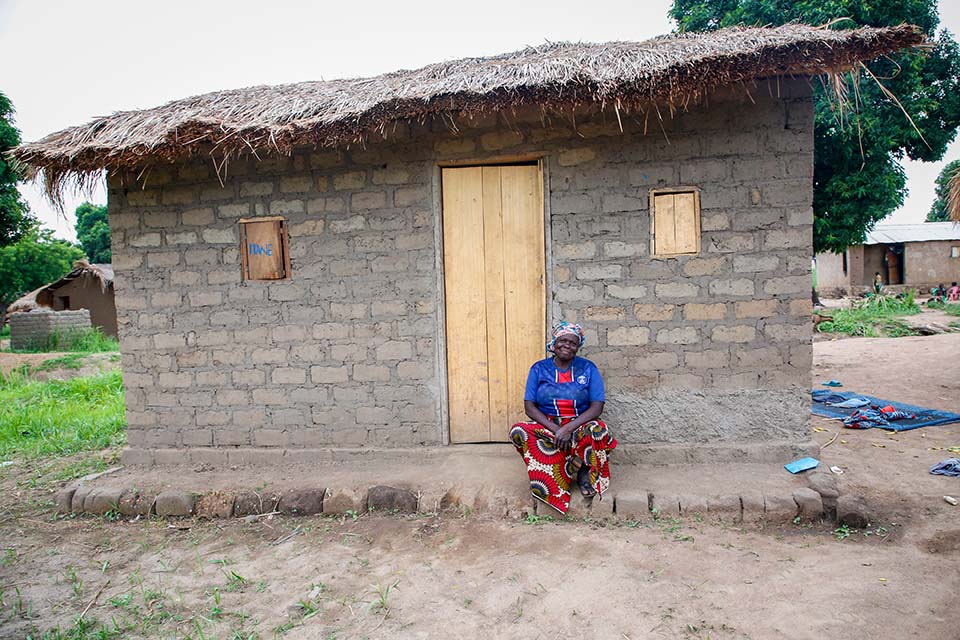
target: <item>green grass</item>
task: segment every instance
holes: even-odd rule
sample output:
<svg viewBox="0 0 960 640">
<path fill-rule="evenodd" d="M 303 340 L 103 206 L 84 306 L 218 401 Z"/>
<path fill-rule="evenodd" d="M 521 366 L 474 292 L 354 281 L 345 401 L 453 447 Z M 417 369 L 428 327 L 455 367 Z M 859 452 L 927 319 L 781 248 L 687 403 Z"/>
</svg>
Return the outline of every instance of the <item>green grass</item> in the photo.
<svg viewBox="0 0 960 640">
<path fill-rule="evenodd" d="M 83 451 L 96 450 L 123 443 L 125 436 L 125 422 L 122 378 L 119 370 L 65 380 L 36 381 L 16 371 L 6 378 L 0 377 L 0 457 L 18 456 L 32 458 L 47 455 L 66 455 Z"/>
<path fill-rule="evenodd" d="M 914 300 L 914 291 L 908 290 L 902 298 L 890 295 L 872 295 L 864 299 L 854 301 L 850 308 L 834 310 L 829 320 L 820 323 L 817 328 L 821 333 L 840 333 L 852 336 L 867 337 L 898 337 L 918 334 L 915 330 L 897 317 L 918 314 L 921 310 Z"/>
<path fill-rule="evenodd" d="M 0 339 L 6 339 L 10 338 L 10 328 L 9 324 L 4 324 L 2 328 L 0 328 Z"/>
<path fill-rule="evenodd" d="M 34 342 L 27 349 L 19 349 L 15 352 L 22 353 L 65 352 L 90 353 L 111 352 L 119 351 L 119 344 L 116 339 L 104 335 L 100 329 L 95 327 L 87 330 L 64 332 L 56 332 L 43 340 Z"/>
<path fill-rule="evenodd" d="M 960 316 L 960 303 L 950 303 L 930 302 L 927 306 L 931 309 L 937 309 L 954 316 Z"/>
</svg>

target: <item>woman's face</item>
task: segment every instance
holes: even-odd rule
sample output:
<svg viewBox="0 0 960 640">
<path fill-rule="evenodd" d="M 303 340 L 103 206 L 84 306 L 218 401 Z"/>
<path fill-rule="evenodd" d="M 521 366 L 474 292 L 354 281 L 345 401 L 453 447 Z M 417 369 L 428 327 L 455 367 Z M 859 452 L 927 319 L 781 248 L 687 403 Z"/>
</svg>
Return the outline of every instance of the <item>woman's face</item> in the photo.
<svg viewBox="0 0 960 640">
<path fill-rule="evenodd" d="M 554 353 L 563 360 L 570 360 L 575 356 L 579 348 L 580 344 L 579 338 L 574 335 L 566 334 L 557 338 L 554 344 Z"/>
</svg>

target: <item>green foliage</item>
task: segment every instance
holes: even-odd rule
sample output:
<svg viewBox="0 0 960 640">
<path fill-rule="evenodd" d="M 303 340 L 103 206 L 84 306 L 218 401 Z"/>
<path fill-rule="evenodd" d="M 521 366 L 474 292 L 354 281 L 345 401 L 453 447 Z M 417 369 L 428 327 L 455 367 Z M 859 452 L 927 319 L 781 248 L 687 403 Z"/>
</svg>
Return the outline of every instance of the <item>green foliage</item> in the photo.
<svg viewBox="0 0 960 640">
<path fill-rule="evenodd" d="M 910 335 L 918 335 L 916 331 L 903 322 L 896 319 L 898 316 L 913 315 L 920 312 L 920 307 L 915 303 L 913 290 L 908 290 L 902 298 L 890 295 L 871 295 L 864 299 L 854 301 L 850 308 L 834 310 L 831 319 L 820 323 L 817 327 L 818 331 L 824 333 L 839 333 L 860 337 L 876 337 L 880 336 L 899 337 Z"/>
<path fill-rule="evenodd" d="M 99 327 L 65 332 L 55 332 L 25 349 L 19 349 L 18 352 L 27 353 L 66 352 L 72 352 L 84 354 L 119 351 L 119 344 L 117 340 L 103 334 Z"/>
<path fill-rule="evenodd" d="M 927 308 L 941 310 L 949 315 L 960 316 L 960 304 L 939 302 L 931 300 L 927 304 Z"/>
<path fill-rule="evenodd" d="M 866 231 L 902 204 L 907 188 L 901 161 L 906 156 L 916 160 L 935 161 L 942 157 L 960 125 L 960 47 L 946 30 L 936 34 L 939 21 L 935 0 L 879 1 L 853 0 L 675 0 L 669 13 L 683 31 L 710 30 L 733 25 L 783 24 L 794 20 L 820 26 L 838 18 L 850 18 L 837 23 L 834 28 L 898 25 L 905 22 L 917 25 L 930 37 L 933 48 L 929 53 L 909 49 L 871 62 L 869 68 L 899 100 L 922 133 L 922 139 L 895 102 L 887 98 L 871 77 L 862 78 L 857 87 L 851 78 L 846 78 L 850 95 L 858 95 L 858 116 L 840 118 L 834 97 L 820 84 L 815 85 L 814 249 L 839 251 L 864 240 Z"/>
<path fill-rule="evenodd" d="M 935 199 L 926 218 L 926 222 L 946 222 L 950 220 L 948 208 L 949 196 L 949 185 L 951 177 L 960 170 L 960 158 L 947 164 L 936 179 Z"/>
<path fill-rule="evenodd" d="M 21 296 L 43 285 L 58 279 L 71 270 L 74 262 L 83 257 L 82 251 L 67 241 L 55 239 L 51 230 L 33 228 L 16 243 L 0 248 L 0 304 L 8 305 Z"/>
<path fill-rule="evenodd" d="M 122 443 L 125 438 L 125 421 L 122 377 L 119 369 L 105 373 L 63 381 L 58 380 L 36 381 L 21 373 L 12 373 L 7 378 L 0 377 L 0 457 L 18 456 L 29 458 L 46 455 L 65 455 L 83 451 L 96 450 Z"/>
<path fill-rule="evenodd" d="M 23 201 L 17 189 L 17 183 L 20 177 L 12 163 L 6 156 L 6 152 L 20 144 L 20 133 L 13 124 L 14 109 L 9 99 L 0 91 L 0 247 L 15 243 L 28 231 L 36 225 L 36 220 L 31 216 L 27 203 Z"/>
<path fill-rule="evenodd" d="M 77 239 L 88 259 L 92 263 L 111 263 L 110 231 L 108 222 L 106 205 L 96 205 L 85 202 L 76 208 L 76 231 Z"/>
</svg>

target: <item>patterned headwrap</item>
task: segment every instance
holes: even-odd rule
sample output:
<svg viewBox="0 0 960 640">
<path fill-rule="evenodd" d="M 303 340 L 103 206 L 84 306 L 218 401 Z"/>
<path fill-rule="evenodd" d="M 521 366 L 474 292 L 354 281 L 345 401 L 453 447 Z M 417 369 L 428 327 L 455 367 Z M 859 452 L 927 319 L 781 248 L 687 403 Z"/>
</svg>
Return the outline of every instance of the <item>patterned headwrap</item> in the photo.
<svg viewBox="0 0 960 640">
<path fill-rule="evenodd" d="M 560 320 L 552 329 L 552 339 L 547 344 L 545 349 L 549 352 L 554 352 L 554 348 L 557 338 L 563 335 L 576 335 L 579 339 L 581 347 L 583 345 L 585 337 L 583 329 L 580 325 Z"/>
</svg>

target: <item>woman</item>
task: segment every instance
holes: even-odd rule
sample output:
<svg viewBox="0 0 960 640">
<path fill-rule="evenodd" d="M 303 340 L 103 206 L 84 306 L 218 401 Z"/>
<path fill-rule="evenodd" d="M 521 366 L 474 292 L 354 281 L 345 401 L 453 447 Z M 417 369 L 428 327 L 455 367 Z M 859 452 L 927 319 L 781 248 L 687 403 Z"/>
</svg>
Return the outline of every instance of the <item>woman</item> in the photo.
<svg viewBox="0 0 960 640">
<path fill-rule="evenodd" d="M 525 413 L 533 421 L 514 424 L 510 434 L 511 439 L 526 464 L 533 496 L 565 514 L 569 506 L 571 483 L 575 480 L 584 497 L 601 496 L 609 485 L 608 452 L 617 447 L 617 441 L 611 437 L 605 424 L 599 420 L 605 401 L 604 383 L 597 367 L 591 361 L 575 356 L 583 343 L 584 333 L 580 326 L 561 321 L 553 330 L 547 349 L 554 356 L 534 363 L 529 372 L 524 398 Z"/>
</svg>

